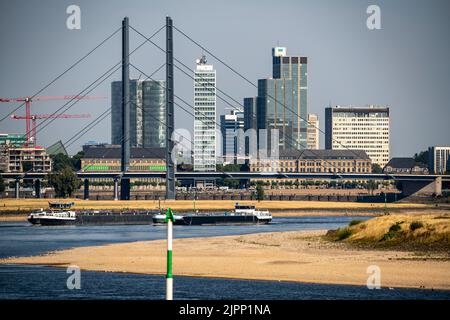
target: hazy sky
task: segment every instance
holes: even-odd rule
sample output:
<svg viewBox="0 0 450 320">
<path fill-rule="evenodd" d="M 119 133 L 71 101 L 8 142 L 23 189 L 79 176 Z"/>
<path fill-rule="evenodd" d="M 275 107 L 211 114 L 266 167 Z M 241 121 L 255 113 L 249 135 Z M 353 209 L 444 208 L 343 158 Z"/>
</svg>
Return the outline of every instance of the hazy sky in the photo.
<svg viewBox="0 0 450 320">
<path fill-rule="evenodd" d="M 271 48 L 278 44 L 288 47 L 288 54 L 308 56 L 309 94 L 309 112 L 318 113 L 321 121 L 320 126 L 324 130 L 324 107 L 330 104 L 363 106 L 367 104 L 389 105 L 391 109 L 391 156 L 409 156 L 432 145 L 450 145 L 450 139 L 450 18 L 450 1 L 374 0 L 243 1 L 157 0 L 112 1 L 102 0 L 46 0 L 36 1 L 0 0 L 0 98 L 32 95 L 120 26 L 123 16 L 129 16 L 131 25 L 149 36 L 164 24 L 166 15 L 173 17 L 174 24 L 253 81 L 271 76 Z M 76 95 L 121 58 L 120 37 L 119 33 L 101 48 L 40 95 Z M 58 140 L 67 141 L 82 127 L 110 106 L 110 81 L 120 80 L 120 70 L 89 95 L 108 96 L 105 100 L 81 101 L 65 113 L 91 113 L 92 119 L 56 120 L 38 133 L 38 143 L 46 146 Z M 217 70 L 217 86 L 239 101 L 248 96 L 256 96 L 256 89 L 235 75 L 211 57 L 207 57 Z M 131 62 L 149 74 L 163 64 L 165 55 L 148 43 L 131 57 Z M 203 52 L 175 31 L 175 57 L 194 69 L 196 60 Z M 68 148 L 70 153 L 76 153 L 86 141 L 110 142 L 111 123 L 109 117 Z M 177 94 L 192 104 L 192 79 L 176 71 L 175 89 Z M 73 3 L 81 7 L 81 30 L 68 30 L 66 26 L 66 8 Z M 366 26 L 367 6 L 375 4 L 381 7 L 381 30 L 369 30 Z M 7 119 L 0 123 L 0 132 L 21 133 L 25 132 L 25 121 Z M 50 102 L 34 102 L 32 114 L 51 113 L 63 105 L 65 101 Z M 176 128 L 192 128 L 193 118 L 176 106 Z M 17 107 L 16 103 L 1 103 L 0 118 Z M 143 39 L 130 30 L 131 48 L 136 47 Z M 153 40 L 164 48 L 164 30 Z M 218 99 L 218 114 L 223 113 L 226 105 Z M 164 79 L 164 68 L 154 78 Z M 133 78 L 141 75 L 131 68 Z M 26 111 L 22 108 L 16 113 L 22 115 Z M 321 147 L 324 140 L 321 134 Z"/>
</svg>

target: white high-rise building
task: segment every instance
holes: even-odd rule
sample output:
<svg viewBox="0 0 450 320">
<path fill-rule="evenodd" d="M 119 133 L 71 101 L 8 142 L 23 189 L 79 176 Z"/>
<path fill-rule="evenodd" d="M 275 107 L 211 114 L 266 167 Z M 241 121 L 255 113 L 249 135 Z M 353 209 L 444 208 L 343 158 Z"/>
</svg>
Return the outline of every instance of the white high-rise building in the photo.
<svg viewBox="0 0 450 320">
<path fill-rule="evenodd" d="M 308 114 L 307 137 L 307 148 L 310 149 L 316 149 L 314 150 L 320 149 L 319 146 L 319 124 L 318 115 L 316 114 Z"/>
<path fill-rule="evenodd" d="M 196 61 L 197 64 L 194 77 L 194 113 L 195 117 L 194 122 L 194 171 L 216 171 L 216 88 L 216 73 L 212 65 L 208 65 L 205 56 L 201 58 Z"/>
<path fill-rule="evenodd" d="M 338 106 L 334 108 L 326 108 L 325 115 L 325 137 L 326 149 L 337 149 L 364 150 L 374 163 L 380 165 L 382 169 L 388 163 L 390 156 L 390 125 L 389 108 L 387 107 L 369 105 L 369 106 L 361 108 L 353 107 L 344 107 Z"/>
</svg>

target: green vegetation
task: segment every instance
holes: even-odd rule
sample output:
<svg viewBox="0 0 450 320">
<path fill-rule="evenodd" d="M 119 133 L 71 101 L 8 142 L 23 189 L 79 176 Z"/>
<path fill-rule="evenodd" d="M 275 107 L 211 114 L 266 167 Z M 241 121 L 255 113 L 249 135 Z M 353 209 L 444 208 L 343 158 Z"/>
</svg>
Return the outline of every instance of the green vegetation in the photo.
<svg viewBox="0 0 450 320">
<path fill-rule="evenodd" d="M 81 184 L 81 180 L 77 178 L 76 174 L 70 166 L 66 166 L 58 171 L 52 174 L 49 179 L 49 183 L 54 189 L 57 197 L 68 197 L 72 196 L 75 191 L 78 190 Z"/>
<path fill-rule="evenodd" d="M 249 169 L 248 165 L 244 164 L 227 164 L 225 165 L 219 164 L 216 165 L 216 169 L 217 171 L 236 172 L 244 172 L 249 171 Z"/>
<path fill-rule="evenodd" d="M 225 186 L 226 186 L 232 189 L 238 189 L 239 187 L 240 181 L 237 179 L 226 178 L 224 179 L 218 179 L 216 183 L 218 187 Z"/>
<path fill-rule="evenodd" d="M 0 192 L 4 192 L 6 187 L 5 186 L 4 180 L 3 177 L 0 177 Z"/>
<path fill-rule="evenodd" d="M 349 226 L 353 226 L 361 223 L 362 222 L 364 221 L 362 220 L 355 219 L 353 220 L 349 223 Z"/>
<path fill-rule="evenodd" d="M 414 156 L 414 160 L 419 163 L 421 163 L 425 165 L 428 165 L 429 161 L 429 152 L 427 149 L 426 151 L 422 151 L 417 154 L 417 152 Z"/>
<path fill-rule="evenodd" d="M 374 189 L 375 191 L 378 187 L 378 183 L 375 181 L 371 180 L 367 182 L 366 187 L 366 188 L 371 195 L 373 195 Z"/>
<path fill-rule="evenodd" d="M 72 157 L 70 158 L 72 165 L 76 170 L 80 170 L 81 168 L 81 159 L 85 156 L 84 151 L 80 151 Z"/>
<path fill-rule="evenodd" d="M 346 239 L 352 235 L 352 233 L 350 229 L 348 228 L 339 228 L 337 232 L 336 237 L 338 241 Z"/>
<path fill-rule="evenodd" d="M 260 201 L 264 200 L 264 189 L 262 184 L 260 183 L 258 183 L 256 189 L 256 200 Z"/>
<path fill-rule="evenodd" d="M 401 224 L 404 222 L 396 222 L 389 228 L 388 232 L 384 234 L 380 241 L 386 241 L 394 238 L 399 236 L 401 233 Z"/>
<path fill-rule="evenodd" d="M 65 168 L 67 167 L 73 169 L 71 170 L 75 170 L 75 169 L 69 156 L 65 155 L 66 154 L 58 153 L 60 154 L 53 155 L 51 156 L 53 167 L 53 172 L 59 172 Z"/>
<path fill-rule="evenodd" d="M 377 174 L 382 173 L 383 170 L 380 165 L 379 165 L 375 163 L 373 164 L 372 165 L 372 173 L 373 173 Z"/>
<path fill-rule="evenodd" d="M 411 222 L 410 226 L 410 230 L 413 231 L 417 229 L 422 228 L 424 227 L 423 223 L 420 221 L 415 221 Z"/>
<path fill-rule="evenodd" d="M 51 157 L 53 164 L 53 172 L 57 172 L 62 170 L 63 168 L 68 167 L 75 171 L 76 170 L 80 170 L 81 168 L 81 160 L 84 156 L 84 152 L 80 151 L 72 157 L 70 157 L 64 154 L 60 153 L 55 155 L 51 155 Z"/>
</svg>

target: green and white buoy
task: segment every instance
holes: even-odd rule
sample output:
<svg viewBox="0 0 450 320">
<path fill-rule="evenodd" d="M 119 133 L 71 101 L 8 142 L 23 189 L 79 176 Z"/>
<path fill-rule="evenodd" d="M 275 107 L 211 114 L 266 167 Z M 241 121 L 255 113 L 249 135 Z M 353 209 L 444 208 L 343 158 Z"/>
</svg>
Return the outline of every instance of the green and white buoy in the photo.
<svg viewBox="0 0 450 320">
<path fill-rule="evenodd" d="M 171 208 L 168 208 L 166 212 L 166 216 L 165 220 L 167 224 L 167 263 L 166 286 L 166 300 L 173 300 L 173 285 L 172 262 L 172 251 L 173 229 L 173 225 L 174 219 L 173 214 Z"/>
</svg>

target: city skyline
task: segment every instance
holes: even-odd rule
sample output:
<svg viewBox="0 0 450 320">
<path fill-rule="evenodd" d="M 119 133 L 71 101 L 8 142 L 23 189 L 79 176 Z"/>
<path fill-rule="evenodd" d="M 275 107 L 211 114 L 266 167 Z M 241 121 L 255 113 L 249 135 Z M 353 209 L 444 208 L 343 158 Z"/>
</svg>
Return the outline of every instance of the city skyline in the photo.
<svg viewBox="0 0 450 320">
<path fill-rule="evenodd" d="M 318 114 L 320 119 L 324 119 L 324 109 L 328 104 L 353 105 L 381 104 L 390 106 L 392 114 L 391 156 L 410 156 L 433 145 L 447 145 L 450 134 L 446 119 L 450 118 L 448 103 L 450 98 L 446 88 L 450 82 L 446 58 L 450 53 L 448 42 L 444 36 L 450 22 L 443 18 L 449 3 L 437 1 L 435 6 L 399 1 L 395 3 L 379 2 L 382 13 L 382 29 L 370 31 L 365 27 L 367 1 L 346 1 L 337 6 L 329 1 L 322 1 L 320 6 L 310 2 L 283 2 L 278 11 L 273 12 L 273 6 L 266 2 L 260 4 L 259 22 L 270 13 L 298 32 L 291 32 L 288 27 L 283 34 L 273 29 L 276 23 L 255 22 L 252 28 L 243 20 L 255 3 L 250 1 L 242 5 L 239 12 L 232 10 L 237 2 L 219 3 L 214 11 L 212 5 L 202 1 L 196 1 L 212 14 L 206 17 L 208 26 L 199 33 L 196 22 L 187 18 L 196 5 L 188 6 L 180 2 L 160 3 L 150 10 L 142 1 L 133 1 L 133 8 L 126 8 L 125 4 L 111 1 L 106 7 L 102 1 L 94 3 L 79 1 L 83 19 L 81 30 L 72 31 L 65 28 L 65 4 L 45 2 L 38 6 L 19 1 L 12 6 L 2 2 L 0 15 L 7 26 L 0 34 L 2 42 L 10 44 L 2 48 L 5 59 L 0 64 L 3 71 L 0 81 L 0 97 L 11 97 L 31 95 L 56 74 L 85 53 L 102 38 L 120 26 L 121 17 L 128 14 L 131 23 L 150 35 L 163 22 L 166 14 L 170 14 L 178 25 L 254 82 L 270 73 L 269 51 L 279 42 L 293 53 L 308 57 L 310 84 L 309 112 Z M 46 94 L 75 94 L 103 70 L 120 59 L 119 38 L 100 54 L 94 56 L 92 61 L 44 92 Z M 213 61 L 220 75 L 218 86 L 238 100 L 256 95 L 256 89 L 242 84 L 224 67 Z M 57 120 L 39 134 L 42 145 L 54 144 L 56 136 L 64 142 L 79 129 L 80 123 L 67 123 Z M 149 44 L 146 49 L 132 57 L 132 62 L 148 73 L 155 69 L 164 57 Z M 67 150 L 72 154 L 80 150 L 83 143 L 90 140 L 109 141 L 109 118 Z M 186 46 L 181 38 L 175 38 L 175 56 L 187 64 L 200 54 L 198 49 Z M 175 88 L 185 100 L 192 102 L 192 80 L 177 71 Z M 72 110 L 82 113 L 88 110 L 95 117 L 108 107 L 108 103 L 80 102 Z M 192 129 L 192 118 L 176 107 L 176 127 Z M 24 133 L 24 125 L 5 120 L 1 124 L 1 132 Z M 56 102 L 45 104 L 40 102 L 33 105 L 33 110 L 40 113 L 52 112 L 62 105 Z M 3 105 L 0 113 L 2 117 L 15 108 L 17 104 Z M 93 23 L 99 11 L 108 13 L 105 21 Z M 108 84 L 97 89 L 96 94 L 108 96 Z M 331 13 L 317 11 L 323 8 L 323 3 L 329 3 Z M 218 114 L 224 114 L 225 104 L 218 101 Z M 235 23 L 225 27 L 226 17 L 232 17 Z M 134 47 L 143 40 L 133 36 L 131 40 Z M 318 22 L 306 18 L 312 11 Z M 293 8 L 290 13 L 281 10 L 288 5 Z M 229 38 L 237 30 L 241 31 L 240 36 Z M 132 78 L 141 74 L 132 69 Z M 153 78 L 164 78 L 163 71 Z M 20 61 L 19 66 L 6 61 Z M 111 80 L 120 79 L 118 73 Z M 322 133 L 320 139 L 323 146 L 324 137 Z M 401 10 L 408 7 L 407 14 Z M 20 108 L 18 115 L 25 112 Z M 224 37 L 217 37 L 218 31 Z"/>
</svg>

